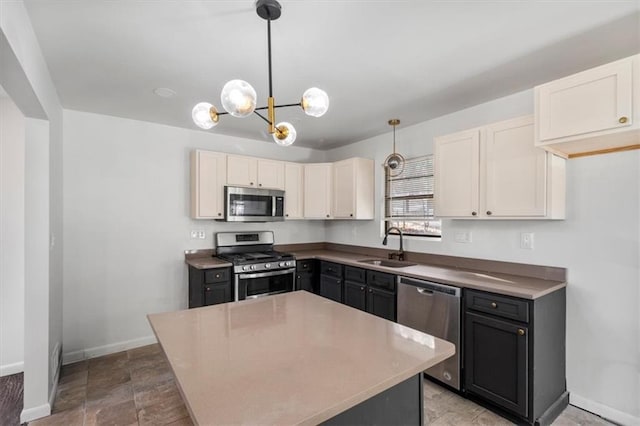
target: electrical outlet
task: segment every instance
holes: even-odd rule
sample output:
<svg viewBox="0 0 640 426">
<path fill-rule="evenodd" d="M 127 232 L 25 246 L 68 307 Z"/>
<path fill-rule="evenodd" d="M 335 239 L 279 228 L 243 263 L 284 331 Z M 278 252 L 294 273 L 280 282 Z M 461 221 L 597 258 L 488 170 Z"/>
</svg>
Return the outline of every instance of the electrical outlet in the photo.
<svg viewBox="0 0 640 426">
<path fill-rule="evenodd" d="M 201 231 L 198 231 L 197 235 L 199 239 L 204 239 L 206 238 L 206 234 L 204 230 L 199 230 Z"/>
<path fill-rule="evenodd" d="M 190 234 L 192 239 L 197 239 L 198 237 L 198 231 L 194 230 L 191 230 Z"/>
<path fill-rule="evenodd" d="M 521 237 L 520 244 L 521 249 L 527 249 L 531 250 L 534 249 L 534 233 L 521 233 Z"/>
<path fill-rule="evenodd" d="M 469 231 L 460 231 L 455 233 L 455 241 L 461 243 L 471 243 L 472 241 L 472 233 Z"/>
</svg>

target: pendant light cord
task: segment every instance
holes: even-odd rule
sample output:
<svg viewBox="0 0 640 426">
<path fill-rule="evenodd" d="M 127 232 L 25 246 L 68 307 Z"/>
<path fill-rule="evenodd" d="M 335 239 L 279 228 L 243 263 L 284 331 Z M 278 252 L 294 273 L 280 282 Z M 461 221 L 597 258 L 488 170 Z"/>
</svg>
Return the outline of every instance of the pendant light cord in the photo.
<svg viewBox="0 0 640 426">
<path fill-rule="evenodd" d="M 394 124 L 393 129 L 393 152 L 395 155 L 396 151 L 396 127 Z"/>
</svg>

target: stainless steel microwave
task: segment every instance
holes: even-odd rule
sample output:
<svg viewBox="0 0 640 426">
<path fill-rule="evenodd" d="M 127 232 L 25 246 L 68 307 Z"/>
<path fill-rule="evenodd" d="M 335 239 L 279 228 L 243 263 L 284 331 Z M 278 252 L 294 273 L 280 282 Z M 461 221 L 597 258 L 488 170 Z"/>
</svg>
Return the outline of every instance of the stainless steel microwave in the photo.
<svg viewBox="0 0 640 426">
<path fill-rule="evenodd" d="M 236 222 L 259 222 L 280 221 L 284 221 L 284 199 L 285 191 L 257 188 L 252 188 L 225 186 L 225 221 Z"/>
</svg>

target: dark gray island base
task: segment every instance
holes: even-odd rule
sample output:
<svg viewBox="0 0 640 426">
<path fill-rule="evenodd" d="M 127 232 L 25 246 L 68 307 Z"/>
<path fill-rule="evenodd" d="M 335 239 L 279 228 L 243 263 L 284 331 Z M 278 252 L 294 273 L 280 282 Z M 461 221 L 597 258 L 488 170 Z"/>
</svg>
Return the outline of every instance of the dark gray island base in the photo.
<svg viewBox="0 0 640 426">
<path fill-rule="evenodd" d="M 423 425 L 423 374 L 420 373 L 372 397 L 320 424 L 341 426 L 358 425 Z"/>
</svg>

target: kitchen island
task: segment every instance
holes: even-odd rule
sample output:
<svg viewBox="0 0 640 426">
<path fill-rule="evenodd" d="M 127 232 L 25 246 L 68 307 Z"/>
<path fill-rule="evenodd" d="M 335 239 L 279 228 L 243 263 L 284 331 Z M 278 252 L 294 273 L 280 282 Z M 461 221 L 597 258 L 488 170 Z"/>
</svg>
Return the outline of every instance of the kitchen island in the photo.
<svg viewBox="0 0 640 426">
<path fill-rule="evenodd" d="M 303 291 L 268 297 L 148 316 L 151 325 L 173 371 L 177 383 L 194 423 L 203 425 L 214 424 L 340 424 L 371 422 L 375 419 L 417 424 L 422 424 L 422 371 L 454 355 L 454 344 Z"/>
</svg>

